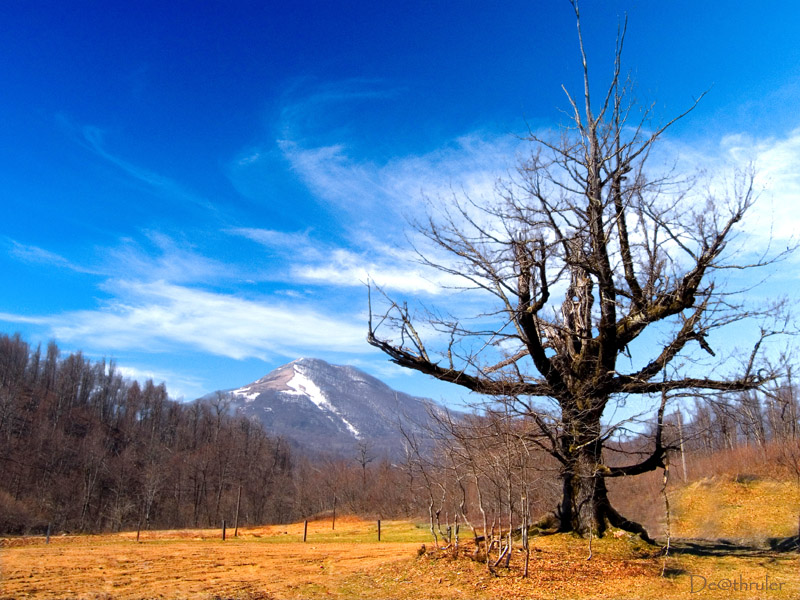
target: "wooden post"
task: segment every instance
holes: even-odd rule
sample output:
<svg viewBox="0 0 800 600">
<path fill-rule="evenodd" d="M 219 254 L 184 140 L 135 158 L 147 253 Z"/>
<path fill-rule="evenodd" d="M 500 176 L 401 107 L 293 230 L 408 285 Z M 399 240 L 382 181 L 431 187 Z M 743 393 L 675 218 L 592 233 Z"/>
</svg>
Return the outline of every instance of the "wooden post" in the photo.
<svg viewBox="0 0 800 600">
<path fill-rule="evenodd" d="M 336 510 L 337 497 L 334 494 L 333 501 L 333 505 L 332 526 L 332 530 L 335 530 Z"/>
<path fill-rule="evenodd" d="M 137 524 L 137 529 L 136 542 L 138 543 L 140 540 L 141 523 L 141 519 L 140 518 Z"/>
<path fill-rule="evenodd" d="M 226 537 L 226 522 L 224 519 L 222 522 L 222 540 L 225 541 Z"/>
<path fill-rule="evenodd" d="M 381 521 L 380 518 L 377 522 L 377 529 L 378 537 L 378 541 L 381 541 Z"/>
<path fill-rule="evenodd" d="M 235 530 L 234 537 L 238 537 L 238 522 L 239 518 L 240 504 L 242 487 L 243 486 L 239 485 L 237 497 L 237 502 L 235 516 Z"/>
<path fill-rule="evenodd" d="M 51 525 L 52 524 L 48 523 L 46 533 L 46 544 L 50 544 Z"/>
<path fill-rule="evenodd" d="M 303 542 L 306 542 L 307 540 L 308 520 L 305 520 L 304 523 L 304 529 L 303 538 Z"/>
</svg>

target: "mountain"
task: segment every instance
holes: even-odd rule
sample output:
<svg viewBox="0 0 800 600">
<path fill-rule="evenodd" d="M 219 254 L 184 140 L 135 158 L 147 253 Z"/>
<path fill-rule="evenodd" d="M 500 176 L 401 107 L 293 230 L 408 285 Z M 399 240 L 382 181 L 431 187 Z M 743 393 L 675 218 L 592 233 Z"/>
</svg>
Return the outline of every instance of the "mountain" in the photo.
<svg viewBox="0 0 800 600">
<path fill-rule="evenodd" d="M 379 380 L 353 367 L 333 365 L 319 359 L 300 358 L 273 371 L 256 381 L 231 391 L 232 410 L 241 415 L 259 420 L 270 433 L 283 436 L 306 450 L 352 454 L 360 442 L 367 443 L 371 452 L 376 455 L 399 456 L 402 451 L 404 439 L 400 431 L 400 422 L 404 430 L 420 434 L 422 425 L 430 419 L 426 404 L 442 410 L 430 400 L 411 396 L 394 390 Z"/>
</svg>

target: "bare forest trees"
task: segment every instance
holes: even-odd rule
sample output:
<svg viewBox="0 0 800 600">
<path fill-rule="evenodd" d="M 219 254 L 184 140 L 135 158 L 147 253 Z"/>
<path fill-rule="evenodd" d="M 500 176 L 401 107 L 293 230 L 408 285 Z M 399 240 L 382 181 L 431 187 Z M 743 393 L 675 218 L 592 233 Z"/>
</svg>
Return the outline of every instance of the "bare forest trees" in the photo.
<svg viewBox="0 0 800 600">
<path fill-rule="evenodd" d="M 39 348 L 33 350 L 18 336 L 0 335 L 0 494 L 0 533 L 11 533 L 45 529 L 50 524 L 54 530 L 92 531 L 155 526 L 218 526 L 221 518 L 232 518 L 239 487 L 243 487 L 242 512 L 247 522 L 281 521 L 291 517 L 294 507 L 287 492 L 291 487 L 291 455 L 284 441 L 267 436 L 261 426 L 229 415 L 224 402 L 180 404 L 168 398 L 165 387 L 149 381 L 143 385 L 123 380 L 113 363 L 92 363 L 76 352 L 60 360 L 57 345 L 50 344 L 44 362 Z"/>
<path fill-rule="evenodd" d="M 713 331 L 747 319 L 777 315 L 776 309 L 746 307 L 744 298 L 725 286 L 725 270 L 764 267 L 777 257 L 737 255 L 728 248 L 756 198 L 752 172 L 735 173 L 726 189 L 701 190 L 687 178 L 645 167 L 663 132 L 694 107 L 663 125 L 653 126 L 649 108 L 639 108 L 631 98 L 630 83 L 621 74 L 624 26 L 618 37 L 613 75 L 603 94 L 596 96 L 581 33 L 579 11 L 574 1 L 584 87 L 580 98 L 567 93 L 569 125 L 556 140 L 530 133 L 531 155 L 519 165 L 517 176 L 498 184 L 496 201 L 487 204 L 463 197 L 433 216 L 420 229 L 432 244 L 430 251 L 420 251 L 421 261 L 464 283 L 446 310 L 415 313 L 403 302 L 372 295 L 368 340 L 400 365 L 464 387 L 489 398 L 487 404 L 520 420 L 528 444 L 546 450 L 560 466 L 561 497 L 557 510 L 561 530 L 601 534 L 610 525 L 647 535 L 642 527 L 619 514 L 608 499 L 606 479 L 640 474 L 662 467 L 667 444 L 661 438 L 666 394 L 716 394 L 757 389 L 772 379 L 774 373 L 757 365 L 764 340 L 781 328 L 762 325 L 740 365 L 708 363 L 716 355 L 706 339 Z M 647 455 L 626 464 L 609 464 L 602 450 L 619 426 L 607 422 L 611 406 L 630 397 L 643 398 L 652 413 L 658 409 L 658 423 Z M 472 314 L 459 314 L 459 303 L 474 307 L 477 301 L 469 293 L 483 294 L 486 304 Z M 702 368 L 696 365 L 701 351 L 708 354 Z"/>
<path fill-rule="evenodd" d="M 800 403 L 789 357 L 784 357 L 780 360 L 787 365 L 780 377 L 775 377 L 757 389 L 708 397 L 695 397 L 691 410 L 691 419 L 680 423 L 680 435 L 676 437 L 677 432 L 672 432 L 672 437 L 682 440 L 687 451 L 697 456 L 707 456 L 744 447 L 761 448 L 790 445 L 800 439 Z M 679 426 L 676 422 L 671 424 L 674 430 Z"/>
</svg>

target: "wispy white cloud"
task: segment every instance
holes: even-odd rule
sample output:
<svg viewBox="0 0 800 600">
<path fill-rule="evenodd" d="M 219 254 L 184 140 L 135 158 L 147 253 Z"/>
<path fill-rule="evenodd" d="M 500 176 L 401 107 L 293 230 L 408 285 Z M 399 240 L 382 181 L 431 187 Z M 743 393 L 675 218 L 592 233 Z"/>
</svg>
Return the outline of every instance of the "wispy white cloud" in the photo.
<svg viewBox="0 0 800 600">
<path fill-rule="evenodd" d="M 380 255 L 381 263 L 374 260 L 375 253 L 370 257 L 343 249 L 337 249 L 330 253 L 326 261 L 315 264 L 295 265 L 292 269 L 292 274 L 300 281 L 319 284 L 342 286 L 365 285 L 369 280 L 386 290 L 395 290 L 407 293 L 439 294 L 443 289 L 443 275 L 437 272 L 420 266 L 416 268 L 405 262 L 390 263 L 386 254 Z"/>
<path fill-rule="evenodd" d="M 370 88 L 370 82 L 345 82 L 342 87 L 330 86 L 287 104 L 282 112 L 279 127 L 282 137 L 275 142 L 291 169 L 318 201 L 331 207 L 341 215 L 340 223 L 345 230 L 346 243 L 330 244 L 314 239 L 313 232 L 287 232 L 243 227 L 229 232 L 258 242 L 284 258 L 285 276 L 296 282 L 318 285 L 360 286 L 369 279 L 386 289 L 413 293 L 436 294 L 445 286 L 458 285 L 456 278 L 423 266 L 409 246 L 409 237 L 416 238 L 408 223 L 423 218 L 430 206 L 455 195 L 468 197 L 480 203 L 494 200 L 496 181 L 515 165 L 520 142 L 516 137 L 476 132 L 451 140 L 436 150 L 421 154 L 399 155 L 379 162 L 368 156 L 359 156 L 345 139 L 333 144 L 320 143 L 307 123 L 328 119 L 330 104 L 336 104 L 340 112 L 347 103 L 383 97 L 383 91 Z"/>
<path fill-rule="evenodd" d="M 795 129 L 784 136 L 759 139 L 743 135 L 729 135 L 722 140 L 721 148 L 735 165 L 752 165 L 755 171 L 757 189 L 760 193 L 760 197 L 744 224 L 750 234 L 759 237 L 770 236 L 779 242 L 797 238 L 800 230 L 800 214 L 797 209 L 800 204 L 800 129 Z"/>
<path fill-rule="evenodd" d="M 51 321 L 49 317 L 36 316 L 20 315 L 17 314 L 0 312 L 0 321 L 12 323 L 21 323 L 35 325 L 48 325 Z"/>
<path fill-rule="evenodd" d="M 180 241 L 157 231 L 145 231 L 142 241 L 124 238 L 118 246 L 101 251 L 103 270 L 108 277 L 117 277 L 123 272 L 127 278 L 142 280 L 162 280 L 177 283 L 192 283 L 199 282 L 207 284 L 216 281 L 240 276 L 240 270 L 237 266 L 204 256 L 188 243 Z"/>
<path fill-rule="evenodd" d="M 299 78 L 283 93 L 283 101 L 278 124 L 278 129 L 282 138 L 302 140 L 307 136 L 318 137 L 321 130 L 329 129 L 332 125 L 340 130 L 348 119 L 347 115 L 352 118 L 352 106 L 365 101 L 383 100 L 396 96 L 399 90 L 388 86 L 386 82 L 378 79 L 354 78 L 325 82 L 313 81 L 306 78 Z"/>
<path fill-rule="evenodd" d="M 216 211 L 214 205 L 207 199 L 191 191 L 181 184 L 173 179 L 124 159 L 110 152 L 106 148 L 105 140 L 106 132 L 101 128 L 89 125 L 79 126 L 63 115 L 59 115 L 58 120 L 61 126 L 81 144 L 109 163 L 115 166 L 135 180 L 146 185 L 155 193 L 164 198 L 175 201 L 194 204 L 209 210 Z"/>
<path fill-rule="evenodd" d="M 97 269 L 78 264 L 68 259 L 61 255 L 37 246 L 24 244 L 9 238 L 5 238 L 6 244 L 10 247 L 9 254 L 18 260 L 26 263 L 51 266 L 60 269 L 65 269 L 80 273 L 89 274 L 101 274 L 101 271 Z"/>
<path fill-rule="evenodd" d="M 10 256 L 29 264 L 42 265 L 110 278 L 117 277 L 122 273 L 127 277 L 133 279 L 165 280 L 175 282 L 209 282 L 241 276 L 236 266 L 204 256 L 187 243 L 178 241 L 157 231 L 145 231 L 139 241 L 129 237 L 123 238 L 117 246 L 96 248 L 93 255 L 83 265 L 54 252 L 37 246 L 24 244 L 5 237 Z"/>
<path fill-rule="evenodd" d="M 257 162 L 262 159 L 262 152 L 256 149 L 251 149 L 250 151 L 242 154 L 235 162 L 235 164 L 241 166 L 245 166 L 250 165 Z"/>
<path fill-rule="evenodd" d="M 84 126 L 83 131 L 83 137 L 89 147 L 104 159 L 118 167 L 132 177 L 148 185 L 157 190 L 177 199 L 192 202 L 207 207 L 211 207 L 209 202 L 189 192 L 182 186 L 173 180 L 152 171 L 129 162 L 107 151 L 104 144 L 105 132 L 99 128 L 92 126 Z"/>
<path fill-rule="evenodd" d="M 780 136 L 760 137 L 742 132 L 730 132 L 717 138 L 710 138 L 688 142 L 679 138 L 664 138 L 655 150 L 652 164 L 663 163 L 685 177 L 695 176 L 700 184 L 687 199 L 691 210 L 704 204 L 710 193 L 721 203 L 730 198 L 737 174 L 752 169 L 754 173 L 754 191 L 757 197 L 756 202 L 737 229 L 750 241 L 746 242 L 752 250 L 764 246 L 770 239 L 780 242 L 796 239 L 800 226 L 800 213 L 795 209 L 800 203 L 800 129 L 793 129 Z"/>
<path fill-rule="evenodd" d="M 398 157 L 381 164 L 349 155 L 345 146 L 306 147 L 290 140 L 279 140 L 280 147 L 295 172 L 317 197 L 358 218 L 360 224 L 369 219 L 378 227 L 391 222 L 394 228 L 424 211 L 428 199 L 446 198 L 454 194 L 467 196 L 476 200 L 490 200 L 494 195 L 496 181 L 513 166 L 518 142 L 508 136 L 496 137 L 484 137 L 474 134 L 459 138 L 443 149 L 422 155 Z"/>
<path fill-rule="evenodd" d="M 361 240 L 354 240 L 351 248 L 339 247 L 312 238 L 309 233 L 296 233 L 249 228 L 228 230 L 231 234 L 243 236 L 262 245 L 282 258 L 283 281 L 296 284 L 307 284 L 317 286 L 362 287 L 369 281 L 384 289 L 411 293 L 440 294 L 446 285 L 455 285 L 457 281 L 455 277 L 421 265 L 417 254 L 409 248 L 400 248 L 388 245 L 367 234 Z"/>
<path fill-rule="evenodd" d="M 284 136 L 276 142 L 294 172 L 319 199 L 348 214 L 359 230 L 386 230 L 385 239 L 392 239 L 404 218 L 415 218 L 425 213 L 425 198 L 468 197 L 480 203 L 490 201 L 495 197 L 497 178 L 506 178 L 528 150 L 524 141 L 514 136 L 475 132 L 445 142 L 436 150 L 420 154 L 399 155 L 379 163 L 369 156 L 359 156 L 346 138 L 315 143 L 315 136 L 307 134 L 302 122 L 324 119 L 328 95 L 343 105 L 352 97 L 358 98 L 352 81 L 338 95 L 331 89 L 309 101 L 299 100 L 284 109 L 281 130 Z M 742 226 L 749 236 L 782 240 L 793 238 L 800 227 L 800 214 L 796 209 L 800 201 L 800 128 L 781 136 L 763 137 L 734 133 L 715 139 L 685 141 L 668 133 L 654 151 L 651 166 L 657 172 L 660 161 L 668 168 L 676 166 L 680 175 L 691 175 L 702 171 L 704 180 L 721 193 L 730 182 L 734 170 L 752 165 L 757 173 L 756 184 L 762 195 Z M 705 201 L 698 188 L 698 201 Z"/>
<path fill-rule="evenodd" d="M 350 226 L 348 247 L 316 247 L 323 252 L 308 252 L 308 235 L 281 238 L 273 231 L 263 240 L 267 245 L 279 242 L 303 251 L 287 258 L 288 270 L 296 281 L 319 285 L 356 286 L 370 278 L 387 290 L 429 295 L 443 292 L 442 286 L 457 286 L 461 281 L 421 267 L 412 253 L 397 251 L 399 247 L 409 248 L 405 236 L 415 237 L 405 220 L 423 219 L 430 206 L 427 199 L 433 199 L 433 205 L 446 203 L 454 196 L 460 199 L 470 198 L 480 204 L 496 201 L 497 179 L 506 179 L 528 149 L 518 137 L 477 132 L 444 143 L 439 149 L 427 153 L 396 156 L 380 163 L 370 156 L 359 156 L 347 139 L 315 145 L 313 136 L 291 135 L 298 129 L 288 118 L 278 145 L 297 176 L 320 201 L 336 208 Z M 705 200 L 703 184 L 713 188 L 721 202 L 730 191 L 735 171 L 753 164 L 757 173 L 756 184 L 761 196 L 742 224 L 738 245 L 731 244 L 730 250 L 747 253 L 765 250 L 768 240 L 781 242 L 796 239 L 800 224 L 800 138 L 800 129 L 783 136 L 760 139 L 738 135 L 691 144 L 677 137 L 666 136 L 654 155 L 653 168 L 677 166 L 676 174 L 689 176 L 699 173 L 704 181 L 687 199 L 699 213 Z M 299 103 L 286 113 L 296 120 L 321 107 L 318 103 Z M 437 250 L 422 246 L 426 254 Z"/>
<path fill-rule="evenodd" d="M 365 351 L 365 326 L 358 317 L 333 316 L 308 305 L 278 301 L 273 299 L 254 300 L 162 282 L 115 281 L 106 283 L 106 289 L 115 292 L 115 297 L 100 308 L 40 317 L 31 317 L 8 314 L 0 315 L 4 320 L 45 325 L 57 340 L 76 344 L 90 342 L 92 346 L 116 350 L 176 351 L 183 347 L 237 359 L 255 357 L 265 359 L 276 356 L 293 357 L 310 352 L 328 352 L 357 353 Z"/>
<path fill-rule="evenodd" d="M 264 247 L 277 254 L 289 254 L 296 257 L 301 256 L 308 258 L 319 258 L 322 254 L 320 248 L 321 244 L 313 240 L 309 231 L 301 232 L 288 232 L 266 229 L 242 227 L 238 228 L 231 228 L 225 231 L 232 235 L 243 237 Z"/>
<path fill-rule="evenodd" d="M 277 128 L 279 134 L 274 143 L 294 173 L 318 199 L 355 218 L 361 227 L 365 222 L 392 222 L 396 230 L 397 220 L 418 214 L 426 197 L 450 196 L 454 189 L 477 199 L 491 197 L 497 178 L 516 165 L 516 154 L 520 147 L 520 140 L 513 136 L 477 131 L 447 141 L 433 151 L 417 154 L 400 154 L 378 161 L 367 149 L 359 154 L 358 134 L 348 130 L 346 123 L 359 123 L 358 110 L 367 100 L 371 103 L 396 96 L 399 90 L 387 89 L 381 81 L 349 80 L 329 84 L 309 90 L 293 89 L 286 97 Z"/>
</svg>

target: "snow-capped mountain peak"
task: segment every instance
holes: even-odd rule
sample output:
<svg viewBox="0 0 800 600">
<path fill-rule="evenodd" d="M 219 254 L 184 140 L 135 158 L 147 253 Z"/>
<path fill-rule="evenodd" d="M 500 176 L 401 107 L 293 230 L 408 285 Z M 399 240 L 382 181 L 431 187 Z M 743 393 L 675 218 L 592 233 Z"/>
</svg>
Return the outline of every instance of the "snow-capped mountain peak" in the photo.
<svg viewBox="0 0 800 600">
<path fill-rule="evenodd" d="M 376 450 L 381 449 L 390 454 L 396 454 L 402 443 L 399 424 L 402 420 L 406 429 L 419 429 L 416 424 L 427 421 L 426 400 L 395 391 L 373 377 L 353 367 L 332 365 L 319 359 L 300 358 L 274 370 L 256 381 L 231 391 L 232 409 L 243 415 L 260 420 L 269 432 L 292 439 L 300 445 L 317 450 L 351 451 L 358 442 L 368 442 Z"/>
</svg>

